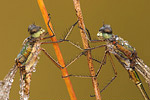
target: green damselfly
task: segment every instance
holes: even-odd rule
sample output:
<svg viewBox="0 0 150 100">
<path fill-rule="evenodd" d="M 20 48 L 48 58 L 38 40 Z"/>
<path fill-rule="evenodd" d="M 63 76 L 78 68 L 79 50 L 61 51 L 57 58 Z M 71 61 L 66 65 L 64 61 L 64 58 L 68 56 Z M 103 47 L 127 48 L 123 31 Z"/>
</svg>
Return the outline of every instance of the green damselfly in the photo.
<svg viewBox="0 0 150 100">
<path fill-rule="evenodd" d="M 90 40 L 90 38 L 88 39 L 92 42 L 102 42 L 102 41 L 106 43 L 107 44 L 102 45 L 92 48 L 90 48 L 90 50 L 101 47 L 105 47 L 105 53 L 99 69 L 97 72 L 96 77 L 97 77 L 99 73 L 101 68 L 106 62 L 106 56 L 108 55 L 111 59 L 111 63 L 114 70 L 115 75 L 111 82 L 116 78 L 117 74 L 112 58 L 110 54 L 114 54 L 114 55 L 121 64 L 127 71 L 130 77 L 130 78 L 135 84 L 138 87 L 142 94 L 145 99 L 145 100 L 149 100 L 149 98 L 146 92 L 138 75 L 136 71 L 137 70 L 145 79 L 149 86 L 150 86 L 150 68 L 145 64 L 144 63 L 138 56 L 136 51 L 135 48 L 130 45 L 129 44 L 129 43 L 120 37 L 116 35 L 112 34 L 112 27 L 111 29 L 110 25 L 103 25 L 103 28 L 102 26 L 97 34 L 97 36 L 99 40 Z"/>
<path fill-rule="evenodd" d="M 32 24 L 33 25 L 29 25 L 28 30 L 30 34 L 30 36 L 24 40 L 22 49 L 20 53 L 18 55 L 15 60 L 15 64 L 8 74 L 6 76 L 2 82 L 1 80 L 0 88 L 1 96 L 0 94 L 0 99 L 4 100 L 8 100 L 9 98 L 9 94 L 11 87 L 13 81 L 18 68 L 20 69 L 20 99 L 23 100 L 28 100 L 29 96 L 29 92 L 31 79 L 32 73 L 35 69 L 36 63 L 37 65 L 38 58 L 38 54 L 39 54 L 41 50 L 45 52 L 47 52 L 42 48 L 40 47 L 41 43 L 40 40 L 42 40 L 53 37 L 54 35 L 53 33 L 53 36 L 45 37 L 47 34 L 44 29 L 43 29 L 39 26 Z M 48 55 L 50 59 L 50 55 L 47 54 Z"/>
<path fill-rule="evenodd" d="M 31 35 L 24 40 L 21 52 L 19 53 L 15 60 L 15 64 L 8 74 L 5 77 L 1 82 L 0 80 L 0 99 L 3 100 L 7 100 L 9 99 L 9 95 L 14 78 L 18 68 L 20 69 L 20 92 L 19 90 L 20 96 L 20 100 L 28 100 L 29 96 L 30 84 L 31 80 L 32 72 L 34 72 L 35 68 L 39 58 L 38 56 L 41 51 L 43 51 L 48 57 L 57 67 L 62 68 L 69 66 L 72 63 L 79 57 L 83 54 L 82 53 L 71 61 L 70 62 L 70 63 L 63 67 L 48 54 L 45 49 L 41 47 L 42 44 L 46 44 L 57 43 L 65 41 L 66 40 L 62 40 L 54 42 L 44 42 L 40 41 L 43 40 L 51 38 L 54 36 L 55 36 L 54 33 L 49 25 L 49 23 L 50 19 L 48 22 L 48 25 L 53 34 L 52 36 L 47 36 L 47 37 L 45 36 L 49 34 L 47 33 L 46 33 L 44 29 L 39 26 L 34 25 L 36 24 L 29 25 L 28 30 L 28 31 L 30 34 Z M 78 23 L 76 22 L 70 29 L 68 33 L 69 35 L 75 25 Z"/>
<path fill-rule="evenodd" d="M 109 26 L 111 25 L 103 25 L 103 28 L 102 26 L 97 34 L 98 40 L 91 40 L 91 37 L 89 32 L 87 29 L 87 32 L 81 28 L 80 29 L 84 31 L 86 33 L 87 39 L 91 42 L 104 42 L 107 44 L 100 45 L 92 48 L 84 49 L 70 41 L 69 41 L 71 44 L 84 51 L 91 50 L 102 47 L 106 48 L 105 49 L 105 53 L 103 58 L 102 61 L 99 61 L 93 58 L 90 58 L 100 63 L 100 67 L 97 71 L 96 75 L 94 76 L 87 76 L 75 75 L 71 74 L 71 75 L 65 77 L 73 76 L 76 77 L 83 77 L 87 78 L 92 77 L 98 77 L 99 74 L 102 67 L 106 62 L 106 56 L 109 56 L 110 58 L 110 59 L 114 73 L 115 76 L 111 79 L 111 80 L 101 91 L 101 92 L 112 82 L 114 81 L 117 76 L 117 72 L 115 68 L 115 66 L 113 60 L 111 56 L 111 54 L 115 54 L 114 55 L 124 68 L 125 68 L 129 75 L 131 80 L 133 81 L 140 91 L 143 96 L 145 100 L 149 100 L 149 98 L 146 92 L 138 75 L 136 71 L 137 70 L 145 79 L 149 86 L 150 88 L 150 68 L 137 56 L 137 52 L 136 52 L 135 48 L 130 45 L 129 44 L 128 42 L 124 40 L 120 37 L 116 35 L 112 34 L 112 28 Z"/>
</svg>

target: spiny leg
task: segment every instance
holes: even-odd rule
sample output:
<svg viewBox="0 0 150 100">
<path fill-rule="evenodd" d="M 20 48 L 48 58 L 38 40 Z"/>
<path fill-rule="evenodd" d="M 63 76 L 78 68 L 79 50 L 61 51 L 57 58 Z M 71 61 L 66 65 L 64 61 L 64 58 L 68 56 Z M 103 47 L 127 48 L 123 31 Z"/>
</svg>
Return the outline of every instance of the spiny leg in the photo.
<svg viewBox="0 0 150 100">
<path fill-rule="evenodd" d="M 113 79 L 114 81 L 117 76 L 117 74 L 114 63 L 113 62 L 112 58 L 109 52 L 107 51 L 106 51 L 103 58 L 102 62 L 99 61 L 93 58 L 90 58 L 97 62 L 102 64 L 100 66 L 100 67 L 97 72 L 95 76 L 79 75 L 75 75 L 71 74 L 67 76 L 63 76 L 63 78 L 70 77 L 71 76 L 76 77 L 85 78 L 98 77 L 99 74 L 102 67 L 106 62 L 106 60 L 107 54 L 110 58 L 110 60 L 113 70 L 113 71 L 115 75 L 110 81 L 108 84 L 107 82 L 107 84 L 100 92 L 104 91 L 113 81 Z M 90 96 L 92 97 L 95 95 Z"/>
<path fill-rule="evenodd" d="M 62 78 L 64 78 L 72 76 L 74 77 L 85 78 L 97 77 L 98 74 L 97 74 L 94 76 L 82 75 L 75 75 L 71 74 L 69 75 Z M 103 64 L 105 60 L 104 61 L 105 57 L 103 57 L 103 61 L 101 62 L 93 58 L 89 58 L 92 59 L 97 62 L 101 63 L 101 68 Z M 106 57 L 106 54 L 105 55 Z M 97 71 L 97 73 L 98 73 L 98 72 Z"/>
<path fill-rule="evenodd" d="M 117 71 L 116 71 L 114 63 L 112 58 L 109 52 L 108 51 L 108 55 L 110 59 L 110 60 L 113 70 L 115 76 L 111 79 L 109 83 L 99 92 L 102 92 L 104 90 L 116 79 L 117 75 Z"/>
<path fill-rule="evenodd" d="M 51 35 L 53 36 L 48 36 L 41 39 L 42 40 L 49 39 L 55 36 L 56 35 Z"/>
<path fill-rule="evenodd" d="M 83 51 L 92 50 L 97 48 L 106 47 L 106 45 L 105 44 L 97 46 L 90 48 L 85 49 L 76 44 L 69 40 L 65 40 L 68 42 L 72 45 L 79 49 Z"/>
<path fill-rule="evenodd" d="M 51 20 L 50 14 L 48 14 L 49 18 L 48 22 L 47 23 L 47 24 L 53 35 L 51 37 L 55 36 L 55 34 L 53 30 L 50 25 L 50 18 Z"/>
<path fill-rule="evenodd" d="M 83 28 L 79 27 L 82 31 L 83 30 L 86 35 L 86 36 L 88 40 L 89 41 L 94 43 L 98 42 L 102 42 L 106 40 L 92 40 L 91 37 L 89 30 L 88 31 L 87 27 L 85 31 Z M 87 32 L 86 33 L 86 31 L 87 31 Z"/>
<path fill-rule="evenodd" d="M 41 48 L 41 49 L 50 60 L 59 68 L 64 68 L 56 61 L 47 53 L 45 49 Z"/>
<path fill-rule="evenodd" d="M 98 77 L 98 76 L 103 65 L 105 64 L 106 58 L 108 51 L 105 51 L 105 53 L 101 63 L 99 69 L 98 68 L 97 72 L 95 76 Z"/>
<path fill-rule="evenodd" d="M 66 40 L 70 34 L 74 27 L 78 22 L 78 19 L 71 27 L 69 30 L 69 31 L 63 40 Z M 49 18 L 48 23 L 47 24 L 49 28 L 53 34 L 52 37 L 56 35 L 55 34 L 51 27 L 49 23 L 50 23 L 50 18 L 51 20 L 50 14 L 48 14 Z"/>
<path fill-rule="evenodd" d="M 87 78 L 96 77 L 94 76 L 82 75 L 75 75 L 71 74 L 67 76 L 62 76 L 62 78 L 70 77 L 70 76 L 82 78 Z M 87 52 L 85 51 L 84 51 L 80 54 L 85 55 L 87 55 L 85 53 Z"/>
<path fill-rule="evenodd" d="M 92 48 L 84 49 L 70 41 L 69 42 L 76 47 L 81 50 L 88 51 L 86 50 L 91 50 L 102 47 L 106 47 L 106 45 L 100 45 Z M 96 72 L 98 73 L 94 76 L 82 75 L 75 75 L 71 74 L 67 76 L 62 77 L 64 78 L 72 76 L 75 77 L 86 78 L 97 77 L 97 76 L 99 72 Z M 106 60 L 105 61 L 106 58 L 104 56 L 103 61 L 101 66 L 104 65 Z M 90 58 L 90 59 L 94 59 L 95 60 L 94 58 Z M 106 54 L 105 55 L 106 57 Z M 100 62 L 100 61 L 99 60 L 99 62 Z"/>
<path fill-rule="evenodd" d="M 50 14 L 48 14 L 49 18 L 47 24 L 47 25 L 51 31 L 52 33 L 52 35 L 47 37 L 42 38 L 41 40 L 43 40 L 51 38 L 55 36 L 55 34 L 51 27 L 50 26 L 50 18 L 51 20 Z M 45 33 L 45 35 L 49 34 L 47 33 L 49 32 Z"/>
<path fill-rule="evenodd" d="M 41 40 L 43 40 L 51 38 L 55 36 L 55 34 L 53 30 L 50 25 L 50 21 L 51 19 L 50 14 L 48 14 L 49 18 L 47 24 L 47 25 L 51 31 L 52 33 L 52 35 L 47 37 L 42 38 Z M 49 32 L 45 33 L 48 34 L 48 33 Z"/>
<path fill-rule="evenodd" d="M 53 41 L 45 42 L 41 42 L 41 44 L 45 44 L 58 43 L 66 41 L 70 41 L 66 39 L 68 38 L 68 37 L 77 23 L 78 23 L 78 21 L 74 23 L 69 30 L 69 31 L 64 38 L 57 41 L 51 42 Z M 43 38 L 43 39 L 47 39 L 52 37 L 54 36 L 51 36 L 47 37 Z M 49 25 L 48 23 L 49 28 L 52 29 Z M 55 33 L 51 30 L 53 34 Z M 49 21 L 48 22 L 49 24 Z"/>
<path fill-rule="evenodd" d="M 46 55 L 57 67 L 62 69 L 65 68 L 66 68 L 76 61 L 78 59 L 88 51 L 84 51 L 82 52 L 78 55 L 76 57 L 63 67 L 56 61 L 47 53 L 45 49 L 41 48 L 41 49 Z"/>
<path fill-rule="evenodd" d="M 61 43 L 60 42 L 63 42 L 66 41 L 70 43 L 76 47 L 80 49 L 83 50 L 81 47 L 78 46 L 79 46 L 69 40 L 67 40 L 68 36 L 71 34 L 71 32 L 77 23 L 78 23 L 78 21 L 76 22 L 71 26 L 71 28 L 69 29 L 69 32 L 66 34 L 66 36 L 64 37 L 64 39 L 60 39 L 61 40 L 55 41 L 55 42 L 43 42 L 41 44 Z M 102 42 L 102 40 L 91 40 L 91 36 L 90 39 L 88 38 L 87 33 L 88 32 L 89 36 L 90 36 L 90 33 L 89 33 L 88 29 L 86 29 L 87 30 L 87 32 L 81 28 L 79 27 L 79 28 L 82 29 L 83 31 L 85 31 L 86 34 L 86 36 L 90 42 Z M 98 46 L 93 48 L 89 48 L 89 49 L 95 49 L 95 48 L 98 48 L 103 46 L 106 46 L 106 45 Z M 49 26 L 49 24 L 48 25 L 54 35 L 54 32 L 52 31 L 52 28 Z M 44 39 L 46 39 L 51 37 L 46 37 Z M 49 20 L 48 23 L 51 21 Z M 50 18 L 49 18 L 50 19 Z"/>
<path fill-rule="evenodd" d="M 51 20 L 50 14 L 48 14 L 49 18 L 47 24 L 47 25 L 51 31 L 53 33 L 51 34 L 53 35 L 49 36 L 39 39 L 42 40 L 43 40 L 51 38 L 55 36 L 55 34 L 51 27 L 50 26 L 49 22 L 50 24 L 50 18 Z M 47 33 L 49 32 L 45 33 L 45 35 L 49 34 Z"/>
<path fill-rule="evenodd" d="M 78 45 L 77 45 L 74 43 L 68 40 L 69 43 L 81 50 L 83 50 L 83 52 L 86 51 L 91 50 L 102 47 L 106 47 L 106 45 L 100 45 L 92 48 L 84 49 L 82 48 Z M 75 75 L 71 74 L 67 76 L 62 77 L 64 78 L 72 76 L 75 77 L 86 78 L 97 77 L 95 74 L 95 76 L 81 75 Z M 105 63 L 106 62 L 102 63 L 105 64 Z M 90 58 L 93 59 L 95 58 Z"/>
<path fill-rule="evenodd" d="M 97 62 L 100 63 L 102 62 L 94 58 L 89 58 L 92 59 L 92 60 Z"/>
<path fill-rule="evenodd" d="M 116 71 L 114 63 L 111 55 L 109 51 L 108 54 L 109 55 L 112 66 L 115 76 L 117 76 L 117 71 Z"/>
<path fill-rule="evenodd" d="M 83 55 L 87 55 L 85 53 L 88 51 L 86 50 L 85 50 L 82 52 L 77 56 L 68 64 L 65 64 L 67 65 L 63 67 L 56 61 L 47 53 L 45 49 L 41 48 L 42 51 L 47 55 L 50 60 L 52 60 L 52 63 L 53 61 L 55 65 L 58 66 L 60 67 L 58 68 L 63 68 L 61 69 L 66 68 L 74 62 Z M 65 78 L 71 76 L 78 77 L 82 77 L 87 78 L 96 77 L 94 76 L 88 76 L 74 75 L 71 74 L 67 76 L 62 76 L 62 78 Z"/>
<path fill-rule="evenodd" d="M 87 55 L 86 54 L 87 51 L 84 51 L 79 54 L 72 60 L 67 64 L 66 64 L 65 68 L 67 68 L 69 66 L 78 59 L 83 55 Z"/>
<path fill-rule="evenodd" d="M 103 58 L 102 62 L 101 62 L 97 60 L 93 60 L 101 64 L 100 67 L 97 72 L 96 77 L 98 77 L 98 75 L 102 67 L 102 65 L 106 63 L 106 59 L 107 55 L 110 57 L 110 61 L 113 69 L 113 71 L 115 75 L 110 81 L 111 82 L 107 83 L 106 87 L 105 85 L 104 88 L 101 90 L 99 91 L 102 92 L 113 82 L 113 79 L 114 81 L 117 76 L 117 74 L 114 63 L 113 62 L 112 58 L 109 52 L 107 51 L 106 51 Z M 90 97 L 95 97 L 95 95 L 90 95 Z"/>
<path fill-rule="evenodd" d="M 66 35 L 64 39 L 65 40 L 67 40 L 68 37 L 75 26 L 78 22 L 78 19 L 71 27 L 69 30 L 69 31 Z"/>
</svg>

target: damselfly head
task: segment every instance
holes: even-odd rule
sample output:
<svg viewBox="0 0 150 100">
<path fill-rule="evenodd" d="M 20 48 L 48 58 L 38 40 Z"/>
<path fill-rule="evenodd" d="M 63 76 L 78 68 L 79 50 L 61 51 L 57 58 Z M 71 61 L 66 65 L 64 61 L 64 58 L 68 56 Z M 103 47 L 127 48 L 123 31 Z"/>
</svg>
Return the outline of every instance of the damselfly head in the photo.
<svg viewBox="0 0 150 100">
<path fill-rule="evenodd" d="M 111 29 L 110 25 L 108 25 L 104 24 L 103 27 L 102 26 L 97 34 L 98 38 L 101 39 L 107 39 L 112 37 L 112 27 Z"/>
<path fill-rule="evenodd" d="M 30 26 L 29 24 L 28 31 L 29 32 L 31 36 L 36 38 L 41 36 L 41 35 L 45 33 L 45 32 L 46 31 L 39 26 L 34 25 L 36 24 L 31 24 Z"/>
</svg>

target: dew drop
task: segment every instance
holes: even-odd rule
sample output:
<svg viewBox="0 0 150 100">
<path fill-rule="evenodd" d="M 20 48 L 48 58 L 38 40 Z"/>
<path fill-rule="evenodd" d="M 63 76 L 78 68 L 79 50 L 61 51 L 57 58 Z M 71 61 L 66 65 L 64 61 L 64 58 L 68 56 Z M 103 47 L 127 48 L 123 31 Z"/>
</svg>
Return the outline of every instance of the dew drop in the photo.
<svg viewBox="0 0 150 100">
<path fill-rule="evenodd" d="M 148 68 L 147 64 L 146 66 L 145 64 L 145 68 Z"/>
<path fill-rule="evenodd" d="M 118 36 L 117 38 L 116 36 L 116 40 L 119 40 Z"/>
<path fill-rule="evenodd" d="M 20 95 L 23 95 L 23 91 L 21 89 L 19 92 Z"/>
<path fill-rule="evenodd" d="M 12 79 L 10 79 L 11 84 L 14 80 Z"/>
<path fill-rule="evenodd" d="M 34 67 L 33 72 L 36 72 L 36 69 Z"/>
</svg>

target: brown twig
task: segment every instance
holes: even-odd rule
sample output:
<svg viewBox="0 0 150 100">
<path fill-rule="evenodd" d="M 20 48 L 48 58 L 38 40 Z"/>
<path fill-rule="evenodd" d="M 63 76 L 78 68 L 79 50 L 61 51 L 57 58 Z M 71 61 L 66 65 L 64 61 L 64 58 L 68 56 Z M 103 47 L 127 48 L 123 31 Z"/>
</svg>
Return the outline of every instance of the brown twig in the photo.
<svg viewBox="0 0 150 100">
<path fill-rule="evenodd" d="M 37 0 L 38 3 L 44 19 L 45 23 L 47 27 L 47 29 L 50 35 L 52 35 L 52 32 L 49 28 L 47 24 L 47 23 L 49 19 L 49 17 L 43 1 L 44 0 Z M 69 77 L 65 77 L 67 78 L 64 78 L 64 80 L 66 84 L 68 90 L 71 100 L 77 100 L 76 96 L 73 89 L 71 82 Z M 58 61 L 61 66 L 65 66 L 63 58 L 59 48 L 58 43 L 53 43 L 53 46 L 57 57 Z M 60 67 L 61 72 L 62 70 L 62 75 L 64 76 L 68 76 L 68 73 L 66 68 L 62 69 Z M 57 41 L 57 40 L 55 36 L 52 38 L 50 39 L 54 42 Z M 52 25 L 50 22 L 49 24 L 52 29 Z"/>
<path fill-rule="evenodd" d="M 78 0 L 73 0 L 76 13 L 77 17 L 79 21 L 79 27 L 83 28 L 79 30 L 81 31 L 80 32 L 82 39 L 83 45 L 85 49 L 90 48 L 89 45 L 87 38 L 85 34 L 86 34 L 84 30 L 85 30 L 85 27 L 83 19 L 82 12 L 80 6 L 80 1 Z M 96 77 L 92 77 L 92 81 L 95 93 L 96 99 L 97 100 L 101 100 L 100 92 L 98 86 L 97 82 L 97 78 Z M 87 55 L 88 64 L 91 76 L 95 76 L 94 65 L 93 67 L 92 59 L 89 58 L 92 58 L 91 53 L 91 51 L 89 51 L 88 50 Z"/>
</svg>

